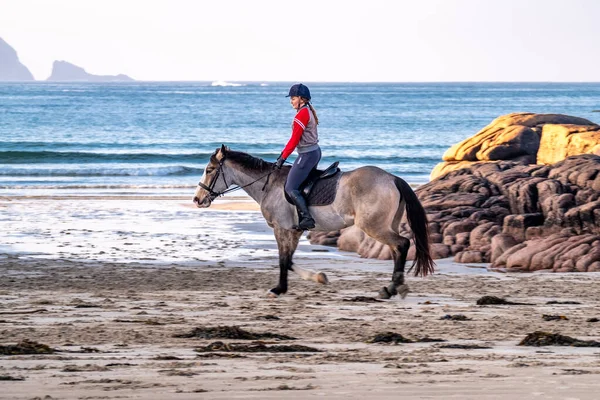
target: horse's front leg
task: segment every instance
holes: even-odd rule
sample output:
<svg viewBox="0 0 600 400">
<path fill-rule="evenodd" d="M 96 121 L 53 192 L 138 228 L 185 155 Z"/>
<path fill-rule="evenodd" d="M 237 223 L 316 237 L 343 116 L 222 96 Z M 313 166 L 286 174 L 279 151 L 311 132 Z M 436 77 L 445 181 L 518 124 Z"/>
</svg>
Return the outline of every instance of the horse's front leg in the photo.
<svg viewBox="0 0 600 400">
<path fill-rule="evenodd" d="M 276 297 L 287 292 L 288 284 L 288 271 L 292 270 L 293 264 L 292 259 L 302 233 L 302 232 L 294 230 L 287 230 L 275 225 L 274 231 L 276 240 L 278 245 L 280 274 L 279 283 L 276 287 L 269 290 L 268 294 L 272 297 Z"/>
</svg>

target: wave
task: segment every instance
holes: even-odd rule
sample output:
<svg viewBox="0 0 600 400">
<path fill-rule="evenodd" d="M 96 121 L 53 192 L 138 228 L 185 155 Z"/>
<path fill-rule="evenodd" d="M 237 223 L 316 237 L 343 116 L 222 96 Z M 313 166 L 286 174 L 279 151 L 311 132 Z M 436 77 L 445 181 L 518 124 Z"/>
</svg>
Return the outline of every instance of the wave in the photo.
<svg viewBox="0 0 600 400">
<path fill-rule="evenodd" d="M 12 190 L 21 189 L 186 189 L 195 188 L 197 185 L 153 185 L 143 184 L 139 185 L 123 184 L 105 184 L 101 185 L 93 184 L 81 185 L 83 184 L 65 185 L 54 185 L 0 185 L 0 189 L 14 189 Z"/>
<path fill-rule="evenodd" d="M 136 163 L 147 164 L 166 163 L 175 164 L 179 163 L 206 164 L 213 152 L 185 153 L 114 153 L 59 151 L 0 151 L 0 159 L 3 164 L 87 164 L 91 165 L 103 163 L 116 164 L 129 164 Z M 393 162 L 402 163 L 406 162 L 415 163 L 429 163 L 441 161 L 439 156 L 431 155 L 403 156 L 395 155 L 350 153 L 352 154 L 335 154 L 335 150 L 328 153 L 324 160 L 334 160 L 366 163 L 375 162 L 382 162 L 386 163 Z M 268 161 L 273 161 L 279 156 L 280 152 L 266 151 L 254 155 Z"/>
<path fill-rule="evenodd" d="M 105 167 L 99 168 L 12 168 L 6 168 L 0 169 L 0 176 L 15 177 L 29 176 L 34 177 L 115 177 L 140 176 L 174 176 L 201 175 L 203 172 L 203 168 L 197 168 L 185 166 L 142 167 L 124 167 L 120 166 L 116 168 L 109 168 Z"/>
<path fill-rule="evenodd" d="M 182 154 L 156 153 L 110 153 L 59 151 L 0 151 L 0 158 L 3 164 L 44 164 L 53 163 L 74 164 L 119 163 L 150 163 L 181 162 L 206 163 L 214 152 Z"/>
<path fill-rule="evenodd" d="M 215 81 L 211 83 L 211 86 L 231 87 L 245 86 L 245 84 L 236 83 L 232 83 L 224 81 Z"/>
</svg>

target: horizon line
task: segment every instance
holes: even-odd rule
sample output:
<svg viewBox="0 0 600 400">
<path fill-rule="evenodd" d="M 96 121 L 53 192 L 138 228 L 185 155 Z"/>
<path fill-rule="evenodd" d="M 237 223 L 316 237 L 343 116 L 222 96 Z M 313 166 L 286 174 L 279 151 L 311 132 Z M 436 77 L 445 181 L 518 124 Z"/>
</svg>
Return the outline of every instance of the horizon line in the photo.
<svg viewBox="0 0 600 400">
<path fill-rule="evenodd" d="M 438 81 L 357 81 L 336 81 L 314 80 L 298 80 L 294 81 L 280 80 L 275 81 L 263 80 L 224 80 L 220 79 L 216 80 L 137 80 L 132 78 L 134 81 L 97 81 L 75 80 L 63 80 L 59 81 L 39 80 L 11 81 L 0 81 L 0 84 L 21 83 L 54 83 L 114 83 L 123 84 L 146 83 L 212 83 L 216 82 L 233 83 L 279 83 L 284 84 L 303 82 L 314 84 L 324 83 L 339 84 L 358 84 L 362 83 L 367 84 L 407 84 L 440 83 L 600 83 L 600 81 L 565 81 L 533 80 L 529 81 L 525 80 L 517 80 L 513 81 L 505 80 L 487 81 L 483 80 L 467 81 L 456 80 Z"/>
</svg>

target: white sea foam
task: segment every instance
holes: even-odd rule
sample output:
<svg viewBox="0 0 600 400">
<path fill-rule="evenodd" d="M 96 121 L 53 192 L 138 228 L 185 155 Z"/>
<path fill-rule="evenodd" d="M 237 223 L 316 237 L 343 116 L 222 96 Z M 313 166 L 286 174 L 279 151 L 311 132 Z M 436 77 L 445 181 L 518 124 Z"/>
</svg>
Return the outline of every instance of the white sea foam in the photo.
<svg viewBox="0 0 600 400">
<path fill-rule="evenodd" d="M 235 83 L 228 82 L 219 80 L 220 81 L 215 81 L 211 83 L 211 86 L 234 87 L 243 86 L 245 86 L 245 84 Z"/>
<path fill-rule="evenodd" d="M 191 201 L 154 199 L 146 200 L 105 199 L 101 200 L 77 199 L 36 201 L 15 199 L 0 206 L 0 218 L 5 222 L 2 253 L 18 253 L 24 257 L 116 262 L 195 263 L 240 260 L 254 262 L 269 259 L 265 266 L 274 266 L 277 262 L 277 249 L 271 229 L 267 225 L 258 211 L 239 211 L 233 212 L 209 209 L 192 208 Z"/>
<path fill-rule="evenodd" d="M 166 94 L 196 94 L 199 92 L 191 91 L 185 91 L 177 90 L 174 90 L 170 91 L 157 91 L 153 93 Z"/>
</svg>

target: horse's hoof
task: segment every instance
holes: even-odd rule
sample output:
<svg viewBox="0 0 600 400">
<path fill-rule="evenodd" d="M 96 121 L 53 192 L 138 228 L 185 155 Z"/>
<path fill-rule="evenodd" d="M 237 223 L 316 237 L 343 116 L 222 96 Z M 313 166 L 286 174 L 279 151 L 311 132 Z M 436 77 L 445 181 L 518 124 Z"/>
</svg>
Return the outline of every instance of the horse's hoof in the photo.
<svg viewBox="0 0 600 400">
<path fill-rule="evenodd" d="M 383 288 L 379 290 L 378 294 L 378 298 L 381 299 L 390 299 L 392 296 L 388 290 L 387 287 L 383 287 Z"/>
<path fill-rule="evenodd" d="M 272 290 L 269 290 L 266 295 L 269 298 L 278 298 L 279 296 L 280 295 L 276 293 Z"/>
<path fill-rule="evenodd" d="M 325 273 L 321 272 L 318 272 L 320 273 L 317 273 L 315 278 L 317 283 L 324 284 L 324 285 L 329 284 L 328 278 L 327 277 Z"/>
<path fill-rule="evenodd" d="M 409 292 L 409 288 L 408 285 L 404 284 L 402 285 L 401 285 L 397 288 L 398 294 L 402 299 L 405 299 Z"/>
</svg>

